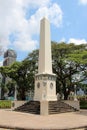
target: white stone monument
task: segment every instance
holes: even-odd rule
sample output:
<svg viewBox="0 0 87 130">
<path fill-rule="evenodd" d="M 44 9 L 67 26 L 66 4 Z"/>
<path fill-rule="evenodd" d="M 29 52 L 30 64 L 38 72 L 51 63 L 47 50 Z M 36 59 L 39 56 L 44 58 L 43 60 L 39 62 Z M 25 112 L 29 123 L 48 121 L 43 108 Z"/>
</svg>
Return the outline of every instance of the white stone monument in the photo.
<svg viewBox="0 0 87 130">
<path fill-rule="evenodd" d="M 38 74 L 35 75 L 35 84 L 34 99 L 36 101 L 55 101 L 57 100 L 56 91 L 56 76 L 57 75 L 53 74 L 52 69 L 52 65 L 51 50 L 51 45 L 50 30 L 50 24 L 48 20 L 49 19 L 44 18 L 41 20 L 40 29 L 40 42 L 39 57 L 39 61 Z"/>
</svg>

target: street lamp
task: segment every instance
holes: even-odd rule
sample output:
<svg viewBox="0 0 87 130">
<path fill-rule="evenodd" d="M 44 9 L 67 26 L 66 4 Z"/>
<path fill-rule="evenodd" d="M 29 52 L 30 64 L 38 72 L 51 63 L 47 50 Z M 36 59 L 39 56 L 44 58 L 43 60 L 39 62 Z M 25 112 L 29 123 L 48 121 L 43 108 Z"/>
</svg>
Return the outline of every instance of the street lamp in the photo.
<svg viewBox="0 0 87 130">
<path fill-rule="evenodd" d="M 1 85 L 0 87 L 0 100 L 1 98 Z"/>
<path fill-rule="evenodd" d="M 74 101 L 77 101 L 76 89 L 76 85 L 74 85 Z"/>
<path fill-rule="evenodd" d="M 14 97 L 15 102 L 17 99 L 17 85 L 15 83 L 15 86 Z"/>
<path fill-rule="evenodd" d="M 1 85 L 2 81 L 0 77 L 0 100 L 1 98 L 1 88 L 2 90 Z"/>
</svg>

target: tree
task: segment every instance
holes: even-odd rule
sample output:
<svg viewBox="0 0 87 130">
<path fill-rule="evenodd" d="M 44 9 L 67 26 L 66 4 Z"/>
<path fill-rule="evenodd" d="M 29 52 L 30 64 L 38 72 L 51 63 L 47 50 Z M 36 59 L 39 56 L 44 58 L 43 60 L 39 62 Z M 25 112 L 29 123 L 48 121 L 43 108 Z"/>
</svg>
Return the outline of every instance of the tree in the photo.
<svg viewBox="0 0 87 130">
<path fill-rule="evenodd" d="M 0 71 L 3 77 L 2 83 L 3 81 L 4 86 L 7 86 L 9 88 L 10 85 L 13 87 L 12 84 L 12 82 L 16 81 L 17 85 L 19 83 L 17 82 L 19 78 L 18 71 L 19 67 L 20 69 L 21 63 L 19 62 L 15 62 L 9 66 L 4 66 L 0 67 Z M 7 79 L 5 78 L 10 78 L 10 80 L 7 80 L 7 82 L 3 79 Z M 12 79 L 12 80 L 11 81 L 11 79 Z M 8 86 L 8 84 L 9 84 L 9 85 Z M 13 88 L 12 88 L 12 89 L 13 89 Z"/>
<path fill-rule="evenodd" d="M 34 78 L 35 74 L 37 71 L 37 56 L 38 50 L 37 50 L 33 51 L 33 52 L 29 54 L 27 58 L 21 62 L 15 62 L 9 66 L 4 66 L 0 68 L 0 72 L 6 77 L 9 77 L 15 81 L 16 81 L 17 85 L 18 92 L 19 94 L 19 98 L 23 100 L 25 99 L 26 93 L 29 89 L 33 90 L 34 88 Z"/>
<path fill-rule="evenodd" d="M 75 74 L 81 74 L 79 73 L 84 72 L 85 74 L 86 69 L 87 57 L 86 59 L 87 55 L 86 45 L 82 44 L 83 45 L 77 45 L 70 43 L 72 44 L 60 43 L 59 44 L 54 42 L 53 42 L 52 46 L 52 50 L 53 64 L 53 71 L 57 76 L 57 90 L 60 91 L 62 86 L 62 90 L 64 94 L 64 99 L 67 99 L 66 88 L 68 87 L 69 90 L 73 88 L 74 84 L 76 84 L 77 81 L 72 81 L 74 75 L 75 77 Z M 83 78 L 78 81 L 79 82 L 80 82 L 85 79 L 84 75 Z M 85 61 L 84 59 L 85 57 Z"/>
</svg>

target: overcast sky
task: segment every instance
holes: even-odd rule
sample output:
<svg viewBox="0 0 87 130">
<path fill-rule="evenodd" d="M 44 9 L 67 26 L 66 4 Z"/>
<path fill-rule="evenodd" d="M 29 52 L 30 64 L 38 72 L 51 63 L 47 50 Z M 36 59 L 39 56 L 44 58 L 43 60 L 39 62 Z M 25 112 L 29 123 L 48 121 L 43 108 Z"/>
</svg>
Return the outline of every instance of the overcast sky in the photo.
<svg viewBox="0 0 87 130">
<path fill-rule="evenodd" d="M 37 48 L 39 48 L 39 31 L 40 21 L 45 15 L 49 19 L 51 27 L 51 40 L 57 42 L 64 41 L 68 43 L 73 42 L 76 44 L 87 43 L 87 0 L 0 0 L 0 44 L 3 48 L 5 50 L 9 48 L 9 49 L 13 49 L 16 51 L 17 55 L 17 60 L 21 61 L 22 60 L 33 50 Z M 0 58 L 0 62 L 1 64 L 3 60 L 3 56 L 1 56 Z"/>
</svg>

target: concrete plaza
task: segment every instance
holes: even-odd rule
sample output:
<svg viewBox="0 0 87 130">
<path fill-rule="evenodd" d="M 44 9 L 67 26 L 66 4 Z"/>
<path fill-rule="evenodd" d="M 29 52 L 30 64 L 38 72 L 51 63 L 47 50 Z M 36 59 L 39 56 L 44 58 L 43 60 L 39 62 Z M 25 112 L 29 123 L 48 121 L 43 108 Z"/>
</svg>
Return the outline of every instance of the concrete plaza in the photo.
<svg viewBox="0 0 87 130">
<path fill-rule="evenodd" d="M 83 129 L 86 130 L 87 126 L 87 110 L 82 110 L 78 112 L 74 112 L 58 114 L 45 116 L 39 115 L 35 115 L 27 113 L 13 112 L 15 111 L 5 110 L 0 110 L 0 128 L 4 128 L 4 129 L 6 128 L 13 129 L 30 130 L 60 130 L 67 129 L 65 130 L 72 129 L 81 129 L 79 130 Z"/>
</svg>

